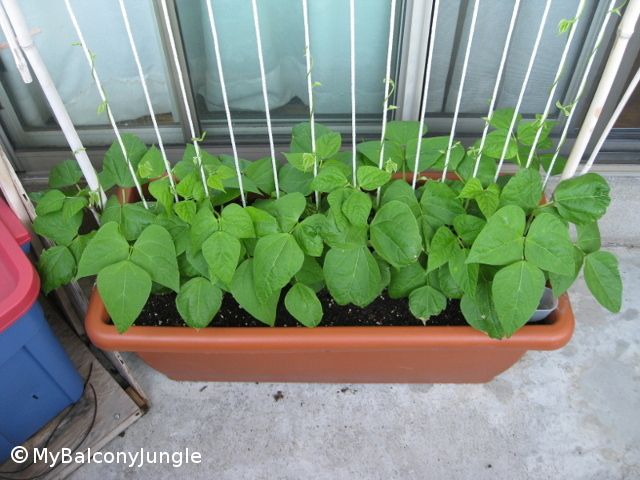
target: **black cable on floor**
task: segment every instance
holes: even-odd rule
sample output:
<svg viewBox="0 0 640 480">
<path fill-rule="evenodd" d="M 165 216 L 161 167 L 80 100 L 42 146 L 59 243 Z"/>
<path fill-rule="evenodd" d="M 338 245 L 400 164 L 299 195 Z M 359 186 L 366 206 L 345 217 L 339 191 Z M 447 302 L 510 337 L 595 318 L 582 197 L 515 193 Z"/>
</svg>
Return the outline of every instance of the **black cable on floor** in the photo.
<svg viewBox="0 0 640 480">
<path fill-rule="evenodd" d="M 39 446 L 32 449 L 32 451 L 37 449 L 40 450 L 48 447 L 49 443 L 52 439 L 63 423 L 77 407 L 81 402 L 87 392 L 87 388 L 90 388 L 93 394 L 93 401 L 94 407 L 91 421 L 87 429 L 78 443 L 73 448 L 71 454 L 73 456 L 88 437 L 94 428 L 97 415 L 97 408 L 98 404 L 95 389 L 91 383 L 89 383 L 93 370 L 93 361 L 90 365 L 88 373 L 84 383 L 81 399 L 74 403 L 58 421 L 54 428 L 43 443 Z M 33 460 L 30 463 L 15 471 L 0 471 L 0 480 L 34 480 L 52 472 L 62 464 L 59 463 L 39 474 L 34 476 L 27 477 L 5 476 L 18 474 L 23 472 L 35 464 Z"/>
</svg>

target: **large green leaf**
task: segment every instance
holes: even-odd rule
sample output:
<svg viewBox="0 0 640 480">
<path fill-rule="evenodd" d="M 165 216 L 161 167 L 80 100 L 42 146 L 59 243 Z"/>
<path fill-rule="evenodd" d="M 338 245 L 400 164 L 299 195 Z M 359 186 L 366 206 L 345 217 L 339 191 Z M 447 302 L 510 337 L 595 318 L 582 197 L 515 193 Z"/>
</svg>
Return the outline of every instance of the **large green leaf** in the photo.
<svg viewBox="0 0 640 480">
<path fill-rule="evenodd" d="M 305 254 L 313 257 L 317 257 L 321 256 L 324 250 L 324 243 L 321 235 L 326 219 L 322 214 L 315 214 L 306 218 L 299 224 L 295 228 L 293 232 L 298 244 Z"/>
<path fill-rule="evenodd" d="M 491 296 L 491 285 L 486 282 L 480 282 L 477 286 L 475 294 L 465 293 L 460 302 L 460 307 L 467 323 L 477 330 L 487 333 L 492 338 L 500 339 L 505 336 L 503 328 L 498 318 Z"/>
<path fill-rule="evenodd" d="M 340 133 L 336 132 L 327 132 L 317 138 L 316 145 L 316 152 L 318 156 L 324 159 L 328 159 L 332 158 L 339 152 L 341 145 L 341 137 Z"/>
<path fill-rule="evenodd" d="M 225 285 L 230 285 L 237 267 L 241 252 L 241 246 L 240 242 L 235 236 L 223 231 L 219 231 L 212 234 L 202 245 L 202 252 L 207 263 L 212 278 L 216 278 Z"/>
<path fill-rule="evenodd" d="M 398 268 L 416 261 L 422 250 L 422 241 L 417 221 L 410 209 L 407 205 L 399 201 L 391 201 L 383 206 L 376 214 L 371 224 L 370 231 L 372 245 L 380 256 L 394 267 Z"/>
<path fill-rule="evenodd" d="M 563 275 L 552 272 L 548 272 L 549 280 L 551 284 L 554 296 L 558 297 L 567 291 L 575 281 L 582 267 L 584 260 L 584 253 L 574 245 L 572 249 L 573 255 L 571 265 L 572 271 L 570 275 Z"/>
<path fill-rule="evenodd" d="M 563 275 L 571 275 L 574 269 L 573 260 L 573 245 L 570 239 L 568 228 L 562 221 L 552 214 L 544 213 L 537 216 L 533 221 L 530 227 L 525 240 L 525 258 L 529 261 L 543 270 L 549 271 Z"/>
<path fill-rule="evenodd" d="M 267 212 L 259 208 L 253 206 L 249 206 L 244 208 L 251 218 L 253 223 L 255 233 L 257 237 L 261 237 L 267 235 L 281 232 L 276 218 Z"/>
<path fill-rule="evenodd" d="M 162 176 L 165 172 L 165 163 L 161 151 L 155 146 L 150 147 L 141 159 L 138 165 L 137 172 L 141 178 L 154 178 Z"/>
<path fill-rule="evenodd" d="M 311 188 L 314 190 L 327 193 L 337 189 L 343 187 L 349 183 L 349 181 L 341 169 L 335 166 L 326 166 L 321 169 L 311 183 Z"/>
<path fill-rule="evenodd" d="M 203 328 L 209 325 L 220 308 L 222 301 L 222 293 L 220 289 L 214 285 L 208 280 L 202 277 L 197 277 L 191 279 L 182 285 L 176 299 L 176 306 L 180 315 L 187 325 L 197 329 Z"/>
<path fill-rule="evenodd" d="M 448 263 L 449 271 L 453 279 L 463 292 L 473 295 L 475 294 L 478 281 L 479 271 L 479 264 L 473 263 L 466 263 L 469 251 L 466 249 L 457 248 L 453 249 Z"/>
<path fill-rule="evenodd" d="M 301 283 L 295 283 L 287 293 L 285 297 L 285 306 L 291 315 L 302 324 L 308 327 L 315 327 L 320 323 L 323 315 L 323 308 L 314 290 Z"/>
<path fill-rule="evenodd" d="M 558 212 L 564 219 L 577 224 L 589 223 L 599 219 L 603 216 L 610 202 L 609 186 L 604 178 L 597 174 L 593 173 L 586 173 L 588 174 L 565 180 L 559 183 L 554 193 L 553 198 Z"/>
<path fill-rule="evenodd" d="M 420 202 L 421 207 L 426 219 L 431 226 L 436 229 L 444 225 L 451 225 L 455 217 L 465 213 L 461 200 L 457 198 L 457 193 L 444 183 L 433 180 L 428 180 L 425 185 Z"/>
<path fill-rule="evenodd" d="M 116 197 L 112 195 L 109 199 L 102 214 L 101 220 L 103 224 L 110 222 L 115 222 L 119 224 L 122 233 L 127 240 L 131 241 L 135 240 L 146 227 L 155 222 L 155 215 L 149 210 L 139 203 L 129 203 L 121 205 Z"/>
<path fill-rule="evenodd" d="M 619 271 L 618 262 L 617 258 L 609 252 L 602 251 L 598 251 L 586 255 L 584 265 L 584 272 L 585 280 L 589 289 L 598 302 L 610 311 L 615 313 L 620 311 L 622 302 L 622 283 Z"/>
<path fill-rule="evenodd" d="M 161 178 L 161 179 L 148 183 L 148 188 L 150 195 L 154 198 L 164 207 L 166 212 L 168 213 L 172 212 L 172 208 L 174 203 L 175 198 L 171 191 L 170 183 L 168 178 Z"/>
<path fill-rule="evenodd" d="M 453 224 L 455 231 L 465 244 L 471 245 L 475 240 L 486 224 L 486 220 L 472 215 L 463 214 L 455 217 L 453 221 Z"/>
<path fill-rule="evenodd" d="M 271 158 L 264 158 L 251 162 L 244 170 L 246 177 L 252 180 L 261 191 L 267 194 L 270 194 L 275 191 L 275 185 L 273 167 Z"/>
<path fill-rule="evenodd" d="M 431 316 L 439 315 L 446 307 L 447 301 L 446 297 L 440 292 L 434 288 L 427 285 L 412 291 L 409 297 L 409 306 L 411 313 L 425 324 Z"/>
<path fill-rule="evenodd" d="M 492 295 L 495 308 L 505 336 L 509 337 L 527 323 L 537 308 L 544 291 L 545 277 L 541 270 L 533 264 L 527 261 L 519 261 L 503 268 L 496 273 L 492 286 Z"/>
<path fill-rule="evenodd" d="M 416 217 L 418 217 L 422 214 L 419 203 L 417 199 L 415 190 L 406 181 L 400 180 L 395 180 L 388 184 L 383 191 L 381 202 L 382 206 L 392 201 L 397 200 L 408 205 Z"/>
<path fill-rule="evenodd" d="M 68 159 L 58 164 L 52 168 L 49 174 L 48 182 L 49 188 L 61 188 L 74 185 L 79 183 L 83 176 L 82 172 L 76 161 Z"/>
<path fill-rule="evenodd" d="M 145 270 L 151 277 L 154 282 L 169 288 L 177 292 L 180 290 L 180 281 L 175 249 L 174 243 L 172 237 L 166 229 L 158 225 L 149 225 L 140 235 L 133 247 L 131 255 L 131 261 Z"/>
<path fill-rule="evenodd" d="M 42 288 L 46 294 L 62 285 L 69 283 L 73 278 L 76 272 L 76 262 L 69 248 L 61 246 L 55 246 L 43 251 L 39 259 L 38 268 L 42 281 Z"/>
<path fill-rule="evenodd" d="M 296 273 L 295 278 L 296 282 L 303 283 L 311 288 L 316 292 L 318 292 L 325 288 L 324 275 L 322 268 L 316 258 L 305 255 L 305 259 L 303 265 L 300 270 Z"/>
<path fill-rule="evenodd" d="M 395 142 L 401 145 L 406 145 L 409 141 L 418 137 L 420 130 L 420 123 L 417 121 L 392 121 L 387 124 L 385 135 L 385 139 Z M 426 127 L 424 127 L 421 135 L 426 134 Z"/>
<path fill-rule="evenodd" d="M 193 219 L 189 232 L 190 234 L 190 240 L 191 250 L 195 252 L 201 249 L 203 242 L 215 232 L 218 231 L 218 222 L 209 205 L 204 204 L 198 211 Z"/>
<path fill-rule="evenodd" d="M 332 296 L 338 304 L 343 305 L 350 303 L 363 307 L 372 302 L 380 292 L 381 275 L 378 264 L 369 249 L 365 246 L 345 249 L 339 248 L 331 248 L 326 254 L 323 269 L 327 286 Z"/>
<path fill-rule="evenodd" d="M 309 195 L 312 191 L 311 187 L 311 183 L 313 179 L 313 176 L 311 172 L 303 172 L 297 169 L 290 164 L 284 164 L 279 171 L 279 184 L 280 188 L 283 192 L 290 193 L 298 192 L 305 196 Z"/>
<path fill-rule="evenodd" d="M 124 260 L 104 268 L 98 273 L 97 282 L 98 291 L 113 322 L 119 332 L 123 333 L 133 324 L 145 305 L 151 291 L 152 281 L 147 272 L 129 260 Z"/>
<path fill-rule="evenodd" d="M 474 242 L 467 260 L 468 263 L 480 263 L 492 265 L 505 265 L 522 259 L 523 255 L 525 222 L 525 212 L 519 207 L 512 205 L 500 208 L 489 220 Z"/>
<path fill-rule="evenodd" d="M 500 159 L 504 151 L 505 153 L 504 157 L 506 160 L 513 159 L 518 154 L 518 143 L 512 135 L 509 139 L 508 146 L 505 151 L 505 146 L 507 143 L 507 136 L 508 130 L 495 130 L 487 135 L 483 149 L 482 154 L 495 159 Z"/>
<path fill-rule="evenodd" d="M 427 263 L 427 273 L 435 270 L 449 261 L 455 249 L 458 248 L 458 240 L 448 226 L 441 226 L 436 232 L 431 241 Z"/>
<path fill-rule="evenodd" d="M 371 196 L 358 190 L 355 190 L 350 193 L 344 201 L 341 207 L 342 212 L 347 219 L 352 225 L 361 226 L 367 225 L 372 206 Z"/>
<path fill-rule="evenodd" d="M 601 248 L 601 236 L 597 222 L 594 222 L 576 225 L 577 235 L 577 240 L 576 244 L 584 253 L 591 253 L 597 251 Z"/>
<path fill-rule="evenodd" d="M 395 163 L 400 169 L 404 162 L 404 155 L 402 147 L 397 142 L 386 141 L 384 144 L 384 149 L 382 163 L 383 168 L 389 161 Z M 357 151 L 371 164 L 378 166 L 380 163 L 380 157 L 381 145 L 380 141 L 369 141 L 365 142 L 360 142 L 357 146 Z"/>
<path fill-rule="evenodd" d="M 120 232 L 118 224 L 114 222 L 110 222 L 102 225 L 92 240 L 87 245 L 80 259 L 78 266 L 78 278 L 97 274 L 101 270 L 105 267 L 119 262 L 128 258 L 130 249 L 128 243 Z"/>
<path fill-rule="evenodd" d="M 83 214 L 81 211 L 70 217 L 66 217 L 61 210 L 44 215 L 40 215 L 34 220 L 33 225 L 34 230 L 37 234 L 47 238 L 61 245 L 69 245 L 76 236 L 83 220 Z"/>
<path fill-rule="evenodd" d="M 240 206 L 236 204 L 228 204 L 222 211 L 220 222 L 221 230 L 225 231 L 235 236 L 240 239 L 249 238 L 253 238 L 256 236 L 251 216 Z"/>
<path fill-rule="evenodd" d="M 386 184 L 391 179 L 391 173 L 373 166 L 365 165 L 357 168 L 357 181 L 359 186 L 364 190 L 374 190 Z"/>
<path fill-rule="evenodd" d="M 264 209 L 273 215 L 277 220 L 281 230 L 286 233 L 291 231 L 298 222 L 299 219 L 306 207 L 306 200 L 303 194 L 299 192 L 294 192 L 282 196 L 274 201 L 265 205 Z"/>
<path fill-rule="evenodd" d="M 280 290 L 272 292 L 268 297 L 261 299 L 256 295 L 256 291 L 254 287 L 253 259 L 247 259 L 237 268 L 232 281 L 230 290 L 234 298 L 242 308 L 258 320 L 272 327 L 275 323 L 277 307 L 280 294 Z"/>
<path fill-rule="evenodd" d="M 38 202 L 36 208 L 36 214 L 40 216 L 55 212 L 56 212 L 62 209 L 66 198 L 65 194 L 59 190 L 53 189 L 45 192 Z"/>
<path fill-rule="evenodd" d="M 103 162 L 103 170 L 101 178 L 106 184 L 102 186 L 106 189 L 114 185 L 122 187 L 134 187 L 135 183 L 130 171 L 128 164 L 130 162 L 135 173 L 139 163 L 146 152 L 146 147 L 142 141 L 134 135 L 130 134 L 122 134 L 122 140 L 127 156 L 126 161 L 121 146 L 118 141 L 114 141 L 105 154 Z"/>
<path fill-rule="evenodd" d="M 515 111 L 513 108 L 503 108 L 494 111 L 488 121 L 491 126 L 497 129 L 508 130 L 512 122 L 514 121 Z M 522 118 L 522 115 L 517 115 L 514 125 L 514 131 L 517 131 L 518 124 Z"/>
<path fill-rule="evenodd" d="M 278 291 L 290 282 L 293 277 L 300 269 L 304 261 L 304 254 L 291 233 L 278 233 L 263 237 L 258 240 L 254 252 L 253 272 L 256 295 L 263 300 L 269 297 L 273 292 Z"/>
<path fill-rule="evenodd" d="M 515 176 L 511 177 L 501 192 L 500 199 L 501 205 L 516 205 L 526 210 L 530 210 L 536 207 L 540 203 L 542 192 L 542 182 L 538 170 L 524 168 L 519 170 Z"/>
<path fill-rule="evenodd" d="M 390 297 L 395 299 L 407 297 L 412 291 L 426 284 L 427 282 L 427 275 L 425 269 L 421 266 L 419 262 L 415 262 L 404 267 L 398 269 L 391 267 L 390 280 L 388 292 Z"/>
</svg>

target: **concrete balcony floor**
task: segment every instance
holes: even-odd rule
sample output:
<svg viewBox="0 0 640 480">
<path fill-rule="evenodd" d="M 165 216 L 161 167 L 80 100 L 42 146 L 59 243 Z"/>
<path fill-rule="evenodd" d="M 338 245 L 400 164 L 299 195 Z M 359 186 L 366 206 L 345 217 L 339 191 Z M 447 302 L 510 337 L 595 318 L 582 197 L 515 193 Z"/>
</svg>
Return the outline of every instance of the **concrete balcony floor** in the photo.
<svg viewBox="0 0 640 480">
<path fill-rule="evenodd" d="M 640 178 L 612 177 L 614 201 L 602 227 L 607 248 L 619 255 L 625 290 L 622 312 L 616 315 L 605 312 L 589 294 L 582 278 L 570 292 L 577 323 L 575 334 L 569 345 L 557 352 L 529 352 L 516 366 L 485 385 L 357 385 L 180 383 L 169 380 L 130 355 L 131 367 L 153 402 L 151 410 L 128 431 L 105 447 L 104 451 L 180 451 L 187 447 L 201 452 L 204 463 L 177 468 L 149 465 L 139 470 L 121 465 L 91 465 L 80 468 L 72 478 L 119 479 L 123 478 L 256 479 L 340 479 L 344 478 L 419 479 L 484 479 L 509 478 L 616 479 L 640 477 L 640 303 L 640 251 L 635 245 L 640 238 L 640 200 L 637 194 Z"/>
</svg>

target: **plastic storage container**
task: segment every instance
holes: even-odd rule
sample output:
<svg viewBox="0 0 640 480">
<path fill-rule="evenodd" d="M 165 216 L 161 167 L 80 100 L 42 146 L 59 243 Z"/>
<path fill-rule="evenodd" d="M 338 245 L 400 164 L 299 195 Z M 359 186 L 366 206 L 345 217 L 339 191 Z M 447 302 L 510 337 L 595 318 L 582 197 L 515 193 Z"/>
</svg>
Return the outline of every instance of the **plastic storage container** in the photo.
<svg viewBox="0 0 640 480">
<path fill-rule="evenodd" d="M 65 408 L 79 399 L 83 390 L 83 381 L 48 325 L 40 305 L 37 301 L 40 287 L 39 278 L 33 266 L 19 247 L 4 221 L 0 221 L 0 463 L 9 457 L 12 447 L 21 444 Z"/>
<path fill-rule="evenodd" d="M 29 233 L 18 218 L 15 215 L 4 199 L 0 197 L 0 220 L 7 228 L 17 243 L 25 253 L 29 253 L 31 248 L 30 241 L 30 237 Z"/>
</svg>

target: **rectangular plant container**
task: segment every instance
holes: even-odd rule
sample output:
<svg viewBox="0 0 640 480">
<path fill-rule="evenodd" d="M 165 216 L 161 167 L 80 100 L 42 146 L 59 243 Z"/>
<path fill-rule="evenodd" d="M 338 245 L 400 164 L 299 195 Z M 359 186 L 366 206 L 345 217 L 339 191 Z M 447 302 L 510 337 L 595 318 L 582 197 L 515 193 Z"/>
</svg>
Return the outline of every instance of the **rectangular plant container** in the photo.
<svg viewBox="0 0 640 480">
<path fill-rule="evenodd" d="M 133 326 L 121 335 L 109 321 L 109 317 L 98 291 L 94 288 L 89 303 L 85 324 L 87 334 L 95 345 L 106 350 L 135 352 L 149 365 L 174 380 L 201 381 L 369 383 L 486 383 L 513 365 L 529 350 L 556 350 L 567 344 L 573 333 L 575 320 L 568 297 L 565 293 L 559 299 L 558 307 L 544 323 L 526 325 L 508 339 L 495 340 L 469 326 L 397 327 L 391 326 L 291 328 L 208 328 L 197 330 L 185 327 L 157 327 Z M 125 189 L 123 197 L 126 202 L 136 201 L 137 195 L 134 189 Z M 435 177 L 433 173 L 425 171 L 424 176 Z"/>
<path fill-rule="evenodd" d="M 494 340 L 468 326 L 408 327 L 379 326 L 371 327 L 263 328 L 206 328 L 198 331 L 187 327 L 157 327 L 133 326 L 124 334 L 119 334 L 112 325 L 98 291 L 94 289 L 91 296 L 85 324 L 87 333 L 94 344 L 103 349 L 135 352 L 149 365 L 174 380 L 209 381 L 366 383 L 480 383 L 489 381 L 515 363 L 527 350 L 552 350 L 561 348 L 570 340 L 574 327 L 574 317 L 567 295 L 560 296 L 558 309 L 550 316 L 549 323 L 526 325 L 509 339 Z"/>
<path fill-rule="evenodd" d="M 34 268 L 24 254 L 3 222 L 0 222 L 0 463 L 8 457 L 12 448 L 21 444 L 65 408 L 79 399 L 83 390 L 83 382 L 70 360 L 48 325 L 41 307 L 37 300 L 40 287 L 39 278 Z"/>
</svg>

